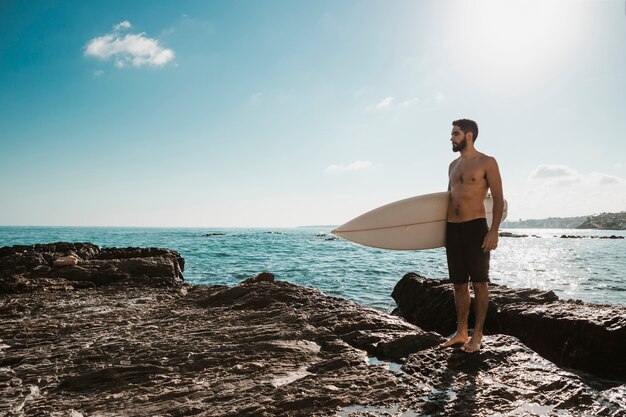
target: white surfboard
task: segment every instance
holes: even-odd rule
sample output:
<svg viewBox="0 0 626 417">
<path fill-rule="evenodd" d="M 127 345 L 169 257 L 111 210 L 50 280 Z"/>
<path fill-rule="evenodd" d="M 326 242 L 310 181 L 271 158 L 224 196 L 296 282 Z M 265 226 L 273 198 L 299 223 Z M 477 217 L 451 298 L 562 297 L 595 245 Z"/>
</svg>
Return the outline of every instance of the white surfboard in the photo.
<svg viewBox="0 0 626 417">
<path fill-rule="evenodd" d="M 380 207 L 363 214 L 333 230 L 332 233 L 348 240 L 364 245 L 377 248 L 397 250 L 413 250 L 437 248 L 445 245 L 445 233 L 449 200 L 449 192 L 442 192 L 413 197 L 394 202 Z M 488 225 L 491 225 L 493 213 L 493 201 L 490 195 L 485 199 L 485 204 Z M 502 221 L 506 219 L 508 204 L 505 199 L 504 211 Z"/>
</svg>

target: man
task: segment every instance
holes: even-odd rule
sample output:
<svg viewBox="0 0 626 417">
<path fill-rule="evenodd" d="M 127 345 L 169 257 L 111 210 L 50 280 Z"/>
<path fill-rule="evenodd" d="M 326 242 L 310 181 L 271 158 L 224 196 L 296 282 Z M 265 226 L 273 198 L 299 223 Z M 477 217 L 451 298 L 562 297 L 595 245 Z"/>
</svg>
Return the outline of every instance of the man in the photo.
<svg viewBox="0 0 626 417">
<path fill-rule="evenodd" d="M 457 321 L 457 333 L 440 346 L 443 348 L 462 343 L 461 349 L 467 352 L 477 352 L 481 347 L 484 324 L 488 307 L 489 293 L 488 287 L 490 251 L 496 249 L 498 242 L 498 230 L 503 214 L 504 203 L 501 178 L 496 160 L 492 157 L 477 151 L 474 146 L 478 135 L 478 127 L 475 121 L 464 119 L 454 121 L 451 137 L 452 151 L 460 152 L 460 156 L 449 165 L 449 184 L 450 200 L 447 215 L 446 250 L 450 280 L 453 282 Z M 475 297 L 475 326 L 471 339 L 468 334 L 468 317 L 470 305 L 470 296 L 468 279 L 472 281 Z M 490 229 L 487 225 L 484 201 L 489 189 L 493 199 L 493 219 Z"/>
</svg>

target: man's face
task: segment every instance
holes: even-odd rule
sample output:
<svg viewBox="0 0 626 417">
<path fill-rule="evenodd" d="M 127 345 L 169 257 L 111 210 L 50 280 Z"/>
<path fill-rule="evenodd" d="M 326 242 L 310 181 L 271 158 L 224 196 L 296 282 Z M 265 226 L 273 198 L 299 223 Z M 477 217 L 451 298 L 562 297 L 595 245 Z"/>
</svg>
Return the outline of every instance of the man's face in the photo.
<svg viewBox="0 0 626 417">
<path fill-rule="evenodd" d="M 459 152 L 463 150 L 467 146 L 467 142 L 466 135 L 458 126 L 453 126 L 452 130 L 451 135 L 452 148 L 453 152 Z"/>
</svg>

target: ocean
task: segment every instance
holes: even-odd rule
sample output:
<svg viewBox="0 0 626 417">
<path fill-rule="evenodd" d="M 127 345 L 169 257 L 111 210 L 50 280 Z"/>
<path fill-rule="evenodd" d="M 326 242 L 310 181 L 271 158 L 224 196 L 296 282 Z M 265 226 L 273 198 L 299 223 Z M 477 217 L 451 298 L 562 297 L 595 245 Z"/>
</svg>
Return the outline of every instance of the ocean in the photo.
<svg viewBox="0 0 626 417">
<path fill-rule="evenodd" d="M 91 242 L 104 247 L 159 247 L 177 250 L 185 259 L 185 278 L 188 283 L 234 285 L 261 272 L 271 272 L 280 280 L 318 288 L 330 295 L 340 296 L 383 311 L 389 311 L 396 305 L 390 295 L 397 281 L 406 273 L 413 272 L 431 278 L 448 277 L 444 248 L 420 251 L 390 251 L 363 247 L 329 234 L 330 229 L 321 227 L 277 229 L 217 228 L 133 228 L 109 227 L 0 227 L 0 246 L 7 246 L 64 241 L 75 242 Z M 513 233 L 530 235 L 524 238 L 500 237 L 498 249 L 491 253 L 491 282 L 515 288 L 535 288 L 554 291 L 561 299 L 574 299 L 597 303 L 626 306 L 626 239 L 599 239 L 592 236 L 626 236 L 626 231 L 609 231 L 558 229 L 502 229 Z M 565 234 L 585 237 L 580 239 L 559 238 Z"/>
</svg>

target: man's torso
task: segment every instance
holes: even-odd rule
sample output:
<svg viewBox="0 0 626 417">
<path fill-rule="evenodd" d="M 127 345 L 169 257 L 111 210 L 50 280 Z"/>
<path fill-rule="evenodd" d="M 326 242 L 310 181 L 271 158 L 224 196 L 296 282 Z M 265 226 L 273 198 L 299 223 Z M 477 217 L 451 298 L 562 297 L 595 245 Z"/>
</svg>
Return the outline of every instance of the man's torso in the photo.
<svg viewBox="0 0 626 417">
<path fill-rule="evenodd" d="M 449 222 L 464 222 L 486 217 L 486 213 L 484 205 L 484 201 L 489 187 L 487 182 L 485 165 L 489 157 L 483 154 L 480 154 L 473 158 L 464 160 L 460 157 L 451 164 L 449 176 L 450 200 L 447 216 Z"/>
</svg>

